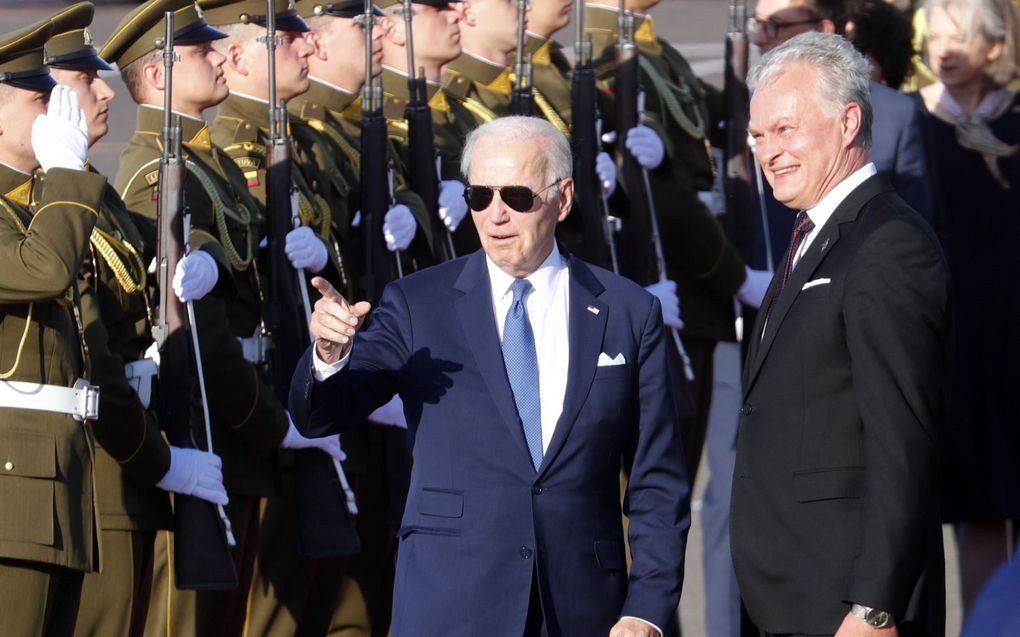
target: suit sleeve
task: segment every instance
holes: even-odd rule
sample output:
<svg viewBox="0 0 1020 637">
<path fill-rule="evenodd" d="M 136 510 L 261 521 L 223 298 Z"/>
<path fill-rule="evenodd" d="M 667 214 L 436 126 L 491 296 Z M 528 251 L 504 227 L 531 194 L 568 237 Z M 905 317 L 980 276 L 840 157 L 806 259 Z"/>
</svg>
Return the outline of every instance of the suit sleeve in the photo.
<svg viewBox="0 0 1020 637">
<path fill-rule="evenodd" d="M 937 434 L 948 307 L 948 277 L 946 267 L 934 240 L 911 223 L 895 220 L 883 224 L 865 240 L 847 274 L 844 304 L 847 346 L 851 357 L 851 374 L 862 422 L 867 488 L 862 504 L 860 549 L 845 600 L 891 611 L 897 617 L 903 617 L 925 558 L 925 538 L 936 502 Z"/>
<path fill-rule="evenodd" d="M 680 598 L 687 533 L 690 525 L 689 485 L 684 464 L 675 405 L 669 384 L 666 344 L 663 334 L 660 303 L 653 299 L 643 325 L 638 364 L 639 417 L 627 492 L 626 513 L 630 520 L 629 534 L 632 562 L 627 598 L 620 615 L 639 618 L 660 627 L 669 625 Z"/>
<path fill-rule="evenodd" d="M 925 132 L 922 126 L 922 117 L 919 104 L 909 99 L 909 108 L 905 108 L 903 126 L 900 132 L 892 181 L 897 193 L 916 211 L 932 224 L 934 216 L 931 185 L 929 178 Z"/>
<path fill-rule="evenodd" d="M 411 341 L 410 313 L 402 290 L 394 283 L 385 288 L 378 307 L 370 314 L 368 327 L 356 335 L 347 366 L 326 380 L 317 383 L 313 377 L 310 347 L 300 362 L 292 383 L 290 403 L 296 426 L 306 436 L 319 437 L 355 428 L 364 422 L 374 410 L 388 402 L 401 388 L 403 375 L 410 357 Z"/>
</svg>

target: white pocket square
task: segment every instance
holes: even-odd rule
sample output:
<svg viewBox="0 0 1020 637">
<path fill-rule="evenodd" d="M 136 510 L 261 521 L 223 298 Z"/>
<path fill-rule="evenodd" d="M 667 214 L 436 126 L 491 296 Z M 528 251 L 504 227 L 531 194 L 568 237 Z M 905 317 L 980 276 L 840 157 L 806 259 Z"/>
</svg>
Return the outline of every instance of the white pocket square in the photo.
<svg viewBox="0 0 1020 637">
<path fill-rule="evenodd" d="M 808 282 L 803 285 L 802 290 L 806 290 L 812 287 L 829 284 L 832 280 L 828 278 L 820 278 Z"/>
<path fill-rule="evenodd" d="M 604 352 L 600 354 L 597 363 L 597 367 L 617 366 L 626 364 L 626 360 L 622 352 L 616 355 L 616 357 L 611 358 Z"/>
</svg>

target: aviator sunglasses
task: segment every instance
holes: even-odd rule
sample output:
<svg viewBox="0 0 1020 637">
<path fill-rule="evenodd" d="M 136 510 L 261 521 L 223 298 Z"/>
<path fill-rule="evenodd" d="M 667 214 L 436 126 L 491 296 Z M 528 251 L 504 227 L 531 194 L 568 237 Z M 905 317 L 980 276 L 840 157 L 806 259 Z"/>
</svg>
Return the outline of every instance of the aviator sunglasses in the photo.
<svg viewBox="0 0 1020 637">
<path fill-rule="evenodd" d="M 527 212 L 531 210 L 535 200 L 545 191 L 561 182 L 561 177 L 538 192 L 534 192 L 526 186 L 514 185 L 495 187 L 474 185 L 468 186 L 464 189 L 464 199 L 471 210 L 476 211 L 485 210 L 493 200 L 494 191 L 499 191 L 501 200 L 510 208 L 519 212 Z"/>
</svg>

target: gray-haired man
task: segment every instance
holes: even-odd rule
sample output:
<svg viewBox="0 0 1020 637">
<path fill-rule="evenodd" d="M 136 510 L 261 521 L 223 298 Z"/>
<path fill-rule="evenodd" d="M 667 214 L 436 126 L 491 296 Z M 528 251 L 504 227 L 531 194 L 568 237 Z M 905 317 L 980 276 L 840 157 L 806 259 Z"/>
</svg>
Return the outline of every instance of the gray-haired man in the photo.
<svg viewBox="0 0 1020 637">
<path fill-rule="evenodd" d="M 935 236 L 920 216 L 905 203 L 869 160 L 872 114 L 868 91 L 869 68 L 866 60 L 838 35 L 803 33 L 767 54 L 749 76 L 752 87 L 750 131 L 757 142 L 757 158 L 779 201 L 799 211 L 791 244 L 763 302 L 746 363 L 731 513 L 732 551 L 742 597 L 750 617 L 765 635 L 942 635 L 944 598 L 942 548 L 935 480 L 937 434 L 948 304 L 947 270 Z"/>
</svg>

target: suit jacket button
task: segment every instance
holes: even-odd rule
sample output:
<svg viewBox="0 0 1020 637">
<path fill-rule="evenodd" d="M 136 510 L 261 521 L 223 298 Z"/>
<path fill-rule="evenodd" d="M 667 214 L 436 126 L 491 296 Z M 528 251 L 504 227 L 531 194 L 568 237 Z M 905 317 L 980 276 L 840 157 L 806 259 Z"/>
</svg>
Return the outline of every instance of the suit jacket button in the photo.
<svg viewBox="0 0 1020 637">
<path fill-rule="evenodd" d="M 533 553 L 531 549 L 526 546 L 522 546 L 519 551 L 521 557 L 526 560 L 531 558 Z"/>
<path fill-rule="evenodd" d="M 749 416 L 754 411 L 754 407 L 748 403 L 744 403 L 740 409 L 741 415 Z"/>
<path fill-rule="evenodd" d="M 533 488 L 533 494 L 538 495 L 539 495 L 543 492 L 544 488 L 540 485 L 535 485 Z"/>
</svg>

